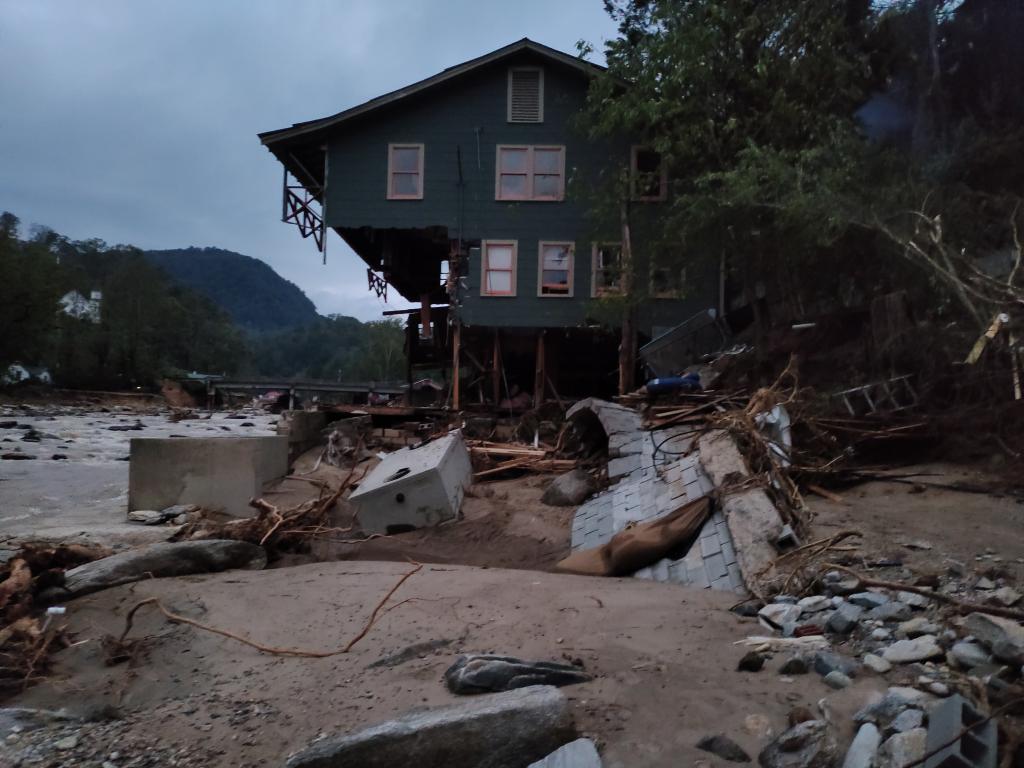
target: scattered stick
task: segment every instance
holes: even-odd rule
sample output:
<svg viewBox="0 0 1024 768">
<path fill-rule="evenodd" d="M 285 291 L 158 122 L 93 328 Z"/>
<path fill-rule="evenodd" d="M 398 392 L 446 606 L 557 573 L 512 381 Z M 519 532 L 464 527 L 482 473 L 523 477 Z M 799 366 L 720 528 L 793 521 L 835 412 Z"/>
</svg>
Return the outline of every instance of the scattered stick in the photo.
<svg viewBox="0 0 1024 768">
<path fill-rule="evenodd" d="M 846 573 L 857 579 L 859 585 L 865 587 L 873 587 L 915 593 L 948 604 L 958 609 L 962 613 L 978 612 L 1024 622 L 1024 611 L 963 601 L 952 597 L 917 586 L 888 581 L 869 578 L 847 567 L 836 564 L 828 564 L 828 568 Z"/>
<path fill-rule="evenodd" d="M 805 487 L 812 493 L 835 503 L 849 506 L 849 503 L 842 497 L 817 485 L 808 483 Z"/>
<path fill-rule="evenodd" d="M 118 645 L 124 645 L 127 636 L 133 625 L 135 613 L 146 605 L 154 605 L 169 622 L 184 624 L 237 641 L 265 653 L 276 655 L 306 658 L 325 658 L 348 653 L 362 639 L 366 636 L 374 624 L 383 606 L 407 580 L 422 569 L 423 565 L 410 561 L 414 567 L 402 576 L 378 603 L 361 631 L 342 648 L 326 651 L 314 651 L 302 649 L 269 646 L 247 638 L 230 631 L 202 623 L 173 612 L 166 608 L 158 598 L 148 598 L 139 602 L 130 609 L 126 617 L 126 626 L 117 641 Z"/>
</svg>

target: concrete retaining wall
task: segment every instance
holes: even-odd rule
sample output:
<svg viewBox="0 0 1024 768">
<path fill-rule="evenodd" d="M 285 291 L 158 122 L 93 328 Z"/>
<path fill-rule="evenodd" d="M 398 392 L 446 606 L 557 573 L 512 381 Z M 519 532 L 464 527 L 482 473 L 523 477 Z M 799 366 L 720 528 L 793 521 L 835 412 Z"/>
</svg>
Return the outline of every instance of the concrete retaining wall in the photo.
<svg viewBox="0 0 1024 768">
<path fill-rule="evenodd" d="M 264 485 L 287 474 L 289 439 L 284 436 L 255 436 L 251 437 L 186 438 L 137 438 L 131 440 L 129 478 L 129 510 L 150 509 L 160 510 L 176 504 L 195 504 L 236 517 L 250 517 L 255 511 L 247 505 L 250 499 L 262 495 Z"/>
</svg>

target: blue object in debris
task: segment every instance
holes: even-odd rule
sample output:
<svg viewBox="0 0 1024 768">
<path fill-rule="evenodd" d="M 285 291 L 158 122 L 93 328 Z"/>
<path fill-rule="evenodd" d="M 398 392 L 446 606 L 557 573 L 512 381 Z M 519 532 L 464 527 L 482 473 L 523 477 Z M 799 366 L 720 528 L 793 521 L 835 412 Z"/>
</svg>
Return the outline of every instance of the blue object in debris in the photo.
<svg viewBox="0 0 1024 768">
<path fill-rule="evenodd" d="M 692 392 L 698 392 L 702 390 L 699 373 L 689 373 L 684 376 L 678 377 L 661 377 L 653 379 L 647 382 L 646 387 L 648 394 L 659 394 L 677 391 Z"/>
</svg>

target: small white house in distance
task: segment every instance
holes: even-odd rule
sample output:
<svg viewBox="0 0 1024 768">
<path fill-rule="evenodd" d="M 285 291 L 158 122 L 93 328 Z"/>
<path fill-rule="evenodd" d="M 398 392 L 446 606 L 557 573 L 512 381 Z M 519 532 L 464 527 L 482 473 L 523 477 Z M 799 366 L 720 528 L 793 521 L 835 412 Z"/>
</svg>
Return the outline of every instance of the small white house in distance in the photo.
<svg viewBox="0 0 1024 768">
<path fill-rule="evenodd" d="M 88 299 L 82 293 L 73 289 L 60 298 L 61 310 L 66 315 L 79 319 L 86 319 L 94 323 L 99 323 L 102 299 L 102 291 L 92 290 Z"/>
<path fill-rule="evenodd" d="M 52 383 L 52 378 L 48 370 L 44 367 L 28 366 L 19 362 L 15 362 L 8 366 L 0 375 L 0 384 L 7 385 L 13 385 L 25 382 L 35 382 L 48 385 Z"/>
</svg>

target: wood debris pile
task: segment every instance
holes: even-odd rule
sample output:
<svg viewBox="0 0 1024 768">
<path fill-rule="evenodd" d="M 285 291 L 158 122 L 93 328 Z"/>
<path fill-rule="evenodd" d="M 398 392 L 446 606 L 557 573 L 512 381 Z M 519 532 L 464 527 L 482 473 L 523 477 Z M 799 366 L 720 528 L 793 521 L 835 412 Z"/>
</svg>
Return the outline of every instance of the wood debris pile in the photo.
<svg viewBox="0 0 1024 768">
<path fill-rule="evenodd" d="M 46 588 L 61 586 L 67 569 L 110 555 L 112 551 L 96 545 L 78 544 L 47 545 L 26 543 L 13 557 L 0 567 L 0 698 L 14 695 L 43 677 L 48 669 L 50 653 L 67 645 L 64 624 L 51 622 L 51 616 L 41 620 L 38 616 L 37 596 Z"/>
<path fill-rule="evenodd" d="M 473 480 L 477 481 L 494 478 L 511 470 L 522 472 L 551 472 L 560 473 L 569 471 L 578 465 L 577 459 L 568 458 L 558 458 L 559 452 L 558 447 L 540 446 L 536 448 L 525 445 L 478 440 L 471 440 L 466 442 L 469 448 L 474 469 Z"/>
</svg>

